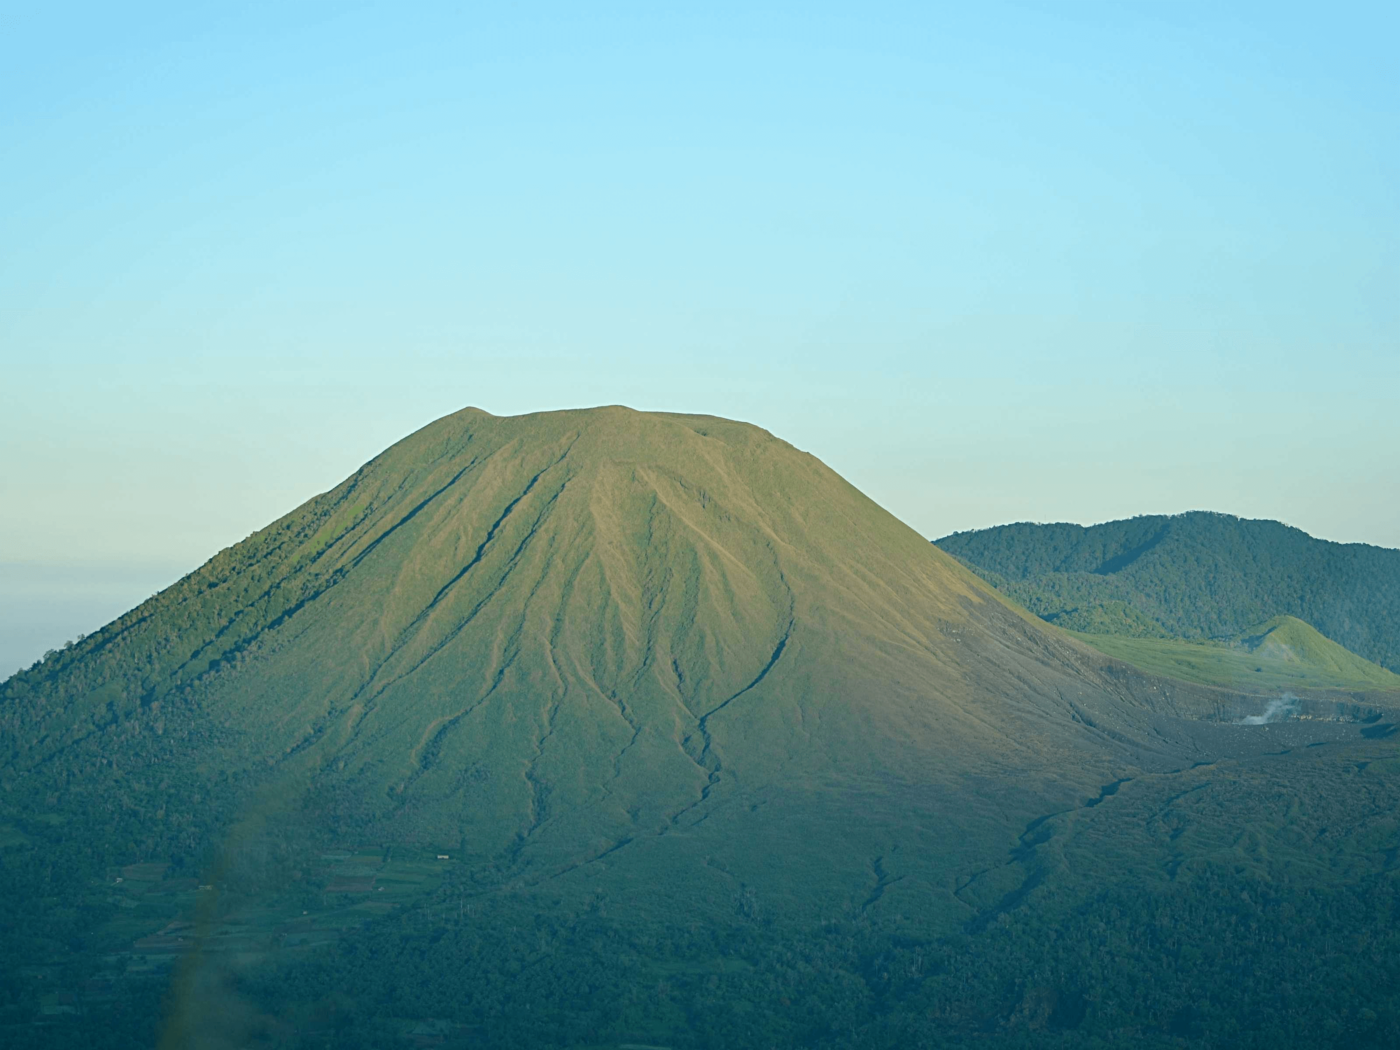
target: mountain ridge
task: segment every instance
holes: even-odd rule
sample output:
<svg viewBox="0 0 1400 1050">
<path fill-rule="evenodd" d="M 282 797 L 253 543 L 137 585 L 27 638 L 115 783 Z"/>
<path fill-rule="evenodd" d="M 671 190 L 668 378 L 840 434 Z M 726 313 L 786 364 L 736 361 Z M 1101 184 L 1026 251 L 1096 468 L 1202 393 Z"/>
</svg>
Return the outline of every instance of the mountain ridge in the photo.
<svg viewBox="0 0 1400 1050">
<path fill-rule="evenodd" d="M 1080 632 L 1148 637 L 1227 639 L 1273 616 L 1287 614 L 1305 621 L 1345 648 L 1394 672 L 1400 663 L 1400 551 L 1364 544 L 1340 544 L 1317 539 L 1279 522 L 1245 519 L 1213 512 L 1195 511 L 1183 514 L 1142 516 L 1093 526 L 1023 523 L 951 534 L 936 541 L 1008 595 L 1049 621 Z"/>
</svg>

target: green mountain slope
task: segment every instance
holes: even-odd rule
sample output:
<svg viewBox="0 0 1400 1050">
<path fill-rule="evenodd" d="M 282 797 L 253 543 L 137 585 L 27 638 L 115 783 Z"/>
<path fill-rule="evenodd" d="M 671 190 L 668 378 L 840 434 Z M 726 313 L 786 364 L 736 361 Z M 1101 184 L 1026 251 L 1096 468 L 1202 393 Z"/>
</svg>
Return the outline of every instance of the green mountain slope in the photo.
<svg viewBox="0 0 1400 1050">
<path fill-rule="evenodd" d="M 1176 853 L 1175 778 L 1262 761 L 1259 797 L 1275 799 L 1296 751 L 1349 791 L 1363 767 L 1370 798 L 1335 835 L 1363 898 L 1390 908 L 1386 828 L 1367 821 L 1396 791 L 1383 751 L 1393 727 L 1380 710 L 1328 711 L 1334 722 L 1233 725 L 1264 702 L 1136 673 L 1020 609 L 811 457 L 757 428 L 723 419 L 606 409 L 500 418 L 470 409 L 438 421 L 95 634 L 0 685 L 0 856 L 9 893 L 0 896 L 0 1021 L 12 1046 L 724 1046 L 1079 1045 L 1133 1028 L 1137 1045 L 1178 1045 L 1168 1028 L 1199 995 L 1215 1031 L 1239 1005 L 1218 991 L 1235 956 L 1163 982 L 1163 952 L 1138 940 L 1120 969 L 1103 960 L 1104 937 L 1156 929 L 1182 951 L 1208 951 L 1265 864 L 1241 868 L 1240 853 L 1306 850 L 1270 832 L 1237 845 L 1240 808 L 1191 810 L 1193 855 Z M 1393 941 L 1351 921 L 1303 880 L 1277 913 L 1380 953 Z M 1129 798 L 1132 833 L 1153 839 L 1136 879 L 1163 895 L 1127 906 L 1117 802 Z M 1354 1020 L 1356 969 L 1339 965 L 1315 996 Z M 1314 1029 L 1282 1011 L 1250 1030 L 1279 1042 Z M 1237 994 L 1275 1003 L 1265 978 L 1299 968 L 1261 966 Z M 1161 1000 L 1130 1009 L 1125 990 L 1162 983 Z M 1385 988 L 1392 968 L 1384 959 L 1367 970 Z"/>
<path fill-rule="evenodd" d="M 1092 526 L 1024 523 L 954 534 L 935 541 L 1033 612 L 1066 629 L 1096 634 L 1224 640 L 1276 615 L 1296 616 L 1348 650 L 1393 671 L 1400 671 L 1400 551 L 1366 545 L 1331 543 L 1277 522 L 1242 519 L 1223 514 L 1194 512 L 1175 516 L 1147 516 Z"/>
<path fill-rule="evenodd" d="M 1101 651 L 1150 672 L 1188 681 L 1243 690 L 1292 689 L 1400 690 L 1400 676 L 1357 656 L 1294 617 L 1280 616 L 1251 629 L 1229 642 L 1197 641 L 1075 632 L 1078 637 Z"/>
<path fill-rule="evenodd" d="M 730 879 L 767 887 L 772 907 L 810 914 L 865 898 L 872 860 L 924 836 L 918 821 L 944 811 L 969 829 L 967 842 L 1008 833 L 1022 818 L 1093 792 L 1142 746 L 1159 750 L 1145 710 L 1117 694 L 1090 656 L 997 599 L 988 587 L 812 458 L 756 428 L 723 420 L 603 409 L 503 418 L 468 409 L 410 436 L 341 485 L 243 542 L 113 624 L 2 687 L 6 754 L 0 780 L 12 796 L 56 793 L 104 820 L 161 811 L 164 855 L 248 807 L 258 791 L 316 799 L 326 827 L 365 838 L 438 845 L 470 866 L 480 885 L 519 888 L 583 880 L 580 869 L 629 859 L 728 906 Z M 922 859 L 926 910 L 963 908 L 941 884 L 958 851 Z M 995 776 L 985 790 L 996 817 L 944 801 L 968 775 Z M 760 857 L 739 843 L 755 834 L 776 836 L 785 849 Z M 1111 738 L 1071 717 L 1077 707 L 1121 726 Z M 700 864 L 703 856 L 725 856 L 724 877 Z M 856 799 L 869 818 L 855 826 L 847 818 Z"/>
</svg>

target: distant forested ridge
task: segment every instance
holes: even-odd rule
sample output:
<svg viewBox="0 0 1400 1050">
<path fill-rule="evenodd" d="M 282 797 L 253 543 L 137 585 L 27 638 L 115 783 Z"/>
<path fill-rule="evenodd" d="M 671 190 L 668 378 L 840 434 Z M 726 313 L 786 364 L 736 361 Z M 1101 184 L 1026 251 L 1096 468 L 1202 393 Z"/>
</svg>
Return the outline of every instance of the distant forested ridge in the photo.
<svg viewBox="0 0 1400 1050">
<path fill-rule="evenodd" d="M 1228 638 L 1276 615 L 1291 615 L 1307 621 L 1334 642 L 1393 671 L 1400 670 L 1400 550 L 1320 540 L 1278 521 L 1244 519 L 1221 513 L 1194 512 L 1170 516 L 1144 516 L 1092 526 L 1022 523 L 952 534 L 934 542 L 1047 621 L 1078 632 L 1145 637 Z"/>
</svg>

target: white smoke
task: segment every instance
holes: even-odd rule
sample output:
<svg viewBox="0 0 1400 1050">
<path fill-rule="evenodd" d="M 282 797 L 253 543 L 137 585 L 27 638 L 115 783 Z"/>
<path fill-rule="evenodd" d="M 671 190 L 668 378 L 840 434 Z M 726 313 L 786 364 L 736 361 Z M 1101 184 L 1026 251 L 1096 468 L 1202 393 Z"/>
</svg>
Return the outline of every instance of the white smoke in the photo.
<svg viewBox="0 0 1400 1050">
<path fill-rule="evenodd" d="M 1283 696 L 1268 701 L 1262 714 L 1246 716 L 1237 720 L 1236 725 L 1263 725 L 1285 720 L 1296 712 L 1298 708 L 1298 698 L 1286 692 Z"/>
</svg>

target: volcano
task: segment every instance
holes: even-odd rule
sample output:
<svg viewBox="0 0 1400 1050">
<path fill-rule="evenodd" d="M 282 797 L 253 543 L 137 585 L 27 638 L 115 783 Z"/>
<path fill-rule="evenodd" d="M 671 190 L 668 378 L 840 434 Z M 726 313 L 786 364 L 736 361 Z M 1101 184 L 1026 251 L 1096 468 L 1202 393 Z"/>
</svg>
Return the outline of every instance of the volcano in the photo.
<svg viewBox="0 0 1400 1050">
<path fill-rule="evenodd" d="M 663 887 L 720 877 L 705 858 L 724 857 L 725 878 L 763 886 L 779 907 L 824 910 L 866 898 L 877 858 L 885 880 L 958 912 L 953 875 L 988 838 L 999 843 L 1036 814 L 1088 799 L 1131 765 L 1179 761 L 1160 731 L 1161 708 L 1126 692 L 1103 657 L 1023 612 L 812 457 L 756 427 L 717 418 L 604 408 L 501 418 L 468 408 L 410 435 L 341 484 L 240 543 L 116 622 L 7 686 L 16 750 L 4 771 L 14 784 L 41 770 L 106 768 L 135 799 L 143 767 L 185 784 L 214 769 L 219 782 L 315 794 L 340 833 L 433 843 L 500 886 L 527 886 L 640 864 Z M 142 803 L 173 813 L 183 808 L 179 793 Z M 94 785 L 70 773 L 65 784 L 82 795 Z"/>
<path fill-rule="evenodd" d="M 406 437 L 340 484 L 231 548 L 118 620 L 0 685 L 0 786 L 15 838 L 71 850 L 74 886 L 179 871 L 214 894 L 243 894 L 246 914 L 306 916 L 359 894 L 391 893 L 380 921 L 408 936 L 446 921 L 515 909 L 495 929 L 602 913 L 637 930 L 760 923 L 776 934 L 858 921 L 925 937 L 983 930 L 1015 909 L 1063 863 L 1043 853 L 1057 815 L 1094 811 L 1128 785 L 1236 755 L 1274 753 L 1292 726 L 1241 727 L 1219 692 L 1135 671 L 1022 610 L 812 457 L 757 427 L 713 417 L 605 408 L 502 417 L 467 408 Z M 389 858 L 412 855 L 426 866 L 393 869 Z M 207 927 L 219 908 L 197 903 Z"/>
</svg>

